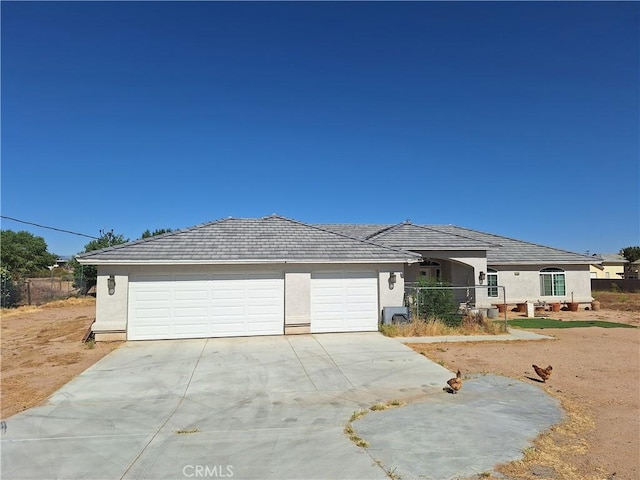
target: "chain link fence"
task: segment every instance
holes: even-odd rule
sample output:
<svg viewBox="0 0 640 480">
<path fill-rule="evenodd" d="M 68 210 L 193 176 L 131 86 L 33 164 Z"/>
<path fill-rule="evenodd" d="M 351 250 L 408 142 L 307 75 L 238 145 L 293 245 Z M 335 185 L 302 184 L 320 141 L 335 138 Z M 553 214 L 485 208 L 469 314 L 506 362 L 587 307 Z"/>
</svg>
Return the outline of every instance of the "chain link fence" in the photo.
<svg viewBox="0 0 640 480">
<path fill-rule="evenodd" d="M 29 305 L 41 305 L 52 301 L 65 299 L 70 297 L 79 295 L 82 291 L 74 285 L 73 275 L 62 277 L 14 279 L 3 277 L 1 288 L 2 292 L 1 301 L 1 307 L 5 308 Z"/>
<path fill-rule="evenodd" d="M 472 315 L 482 316 L 491 320 L 499 320 L 498 308 L 492 305 L 506 303 L 506 287 L 493 285 L 455 286 L 427 286 L 409 283 L 405 285 L 404 306 L 409 308 L 410 318 L 426 321 L 430 319 L 437 319 L 450 326 L 459 326 L 465 316 Z M 507 314 L 505 308 L 504 317 L 505 329 L 507 325 Z"/>
</svg>

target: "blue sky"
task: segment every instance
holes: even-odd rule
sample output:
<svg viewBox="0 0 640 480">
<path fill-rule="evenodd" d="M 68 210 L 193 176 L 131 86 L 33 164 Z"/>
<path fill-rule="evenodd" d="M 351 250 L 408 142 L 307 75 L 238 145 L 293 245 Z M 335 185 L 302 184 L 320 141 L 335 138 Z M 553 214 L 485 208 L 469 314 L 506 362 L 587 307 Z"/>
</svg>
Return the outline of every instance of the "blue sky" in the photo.
<svg viewBox="0 0 640 480">
<path fill-rule="evenodd" d="M 274 213 L 309 223 L 396 223 L 453 224 L 577 252 L 611 252 L 640 243 L 640 66 L 640 2 L 283 2 L 1 2 L 2 215 L 96 236 L 104 228 L 136 240 L 145 229 L 183 228 L 225 217 L 259 217 Z M 81 251 L 89 239 L 3 220 L 2 229 L 26 230 L 45 238 L 51 252 L 66 256 Z"/>
</svg>

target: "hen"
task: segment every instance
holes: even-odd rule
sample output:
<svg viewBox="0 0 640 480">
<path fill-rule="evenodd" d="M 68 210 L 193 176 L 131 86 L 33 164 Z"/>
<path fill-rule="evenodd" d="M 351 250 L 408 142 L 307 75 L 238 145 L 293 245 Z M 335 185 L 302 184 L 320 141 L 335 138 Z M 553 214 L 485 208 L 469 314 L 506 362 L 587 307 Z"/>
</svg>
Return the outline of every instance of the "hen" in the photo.
<svg viewBox="0 0 640 480">
<path fill-rule="evenodd" d="M 551 365 L 548 366 L 544 369 L 534 364 L 532 366 L 539 377 L 542 378 L 543 382 L 545 382 L 551 377 L 552 371 L 553 369 Z"/>
<path fill-rule="evenodd" d="M 460 370 L 458 370 L 456 376 L 456 377 L 449 379 L 447 382 L 452 391 L 452 393 L 456 394 L 462 387 L 462 381 L 461 374 Z"/>
</svg>

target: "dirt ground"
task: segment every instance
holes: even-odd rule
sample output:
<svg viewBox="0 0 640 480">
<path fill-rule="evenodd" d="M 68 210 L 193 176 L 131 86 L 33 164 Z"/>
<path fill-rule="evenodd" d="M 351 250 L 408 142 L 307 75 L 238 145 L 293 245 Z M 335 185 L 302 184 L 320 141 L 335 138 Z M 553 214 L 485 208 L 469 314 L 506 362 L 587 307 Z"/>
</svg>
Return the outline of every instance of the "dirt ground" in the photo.
<svg viewBox="0 0 640 480">
<path fill-rule="evenodd" d="M 409 346 L 454 371 L 459 368 L 463 374 L 484 373 L 500 374 L 531 383 L 560 399 L 567 414 L 565 422 L 541 437 L 527 454 L 524 461 L 509 465 L 501 471 L 511 479 L 602 479 L 630 480 L 640 478 L 640 329 L 588 327 L 582 328 L 530 330 L 556 338 L 552 340 L 517 342 L 483 342 L 444 344 L 410 344 Z M 565 320 L 600 320 L 640 325 L 640 313 L 629 311 L 600 310 L 596 311 L 566 312 L 553 313 L 553 318 Z M 534 363 L 542 366 L 553 365 L 553 375 L 546 383 L 541 383 L 532 368 Z M 520 318 L 521 314 L 509 313 L 509 318 Z"/>
<path fill-rule="evenodd" d="M 587 479 L 628 480 L 640 478 L 640 329 L 609 329 L 591 327 L 572 329 L 545 329 L 537 332 L 552 336 L 554 340 L 519 342 L 488 342 L 437 344 L 413 344 L 409 346 L 453 370 L 460 368 L 463 374 L 482 373 L 501 374 L 534 384 L 561 400 L 567 415 L 565 422 L 539 438 L 534 448 L 526 452 L 525 461 L 510 464 L 502 470 L 511 479 Z M 84 299 L 55 303 L 51 306 L 3 311 L 1 321 L 1 414 L 3 418 L 43 403 L 53 392 L 123 343 L 84 344 L 80 341 L 95 317 L 95 299 Z M 565 320 L 601 320 L 640 325 L 640 312 L 636 311 L 601 310 L 553 313 L 553 317 Z M 546 383 L 539 383 L 531 367 L 533 363 L 554 366 L 552 378 Z M 509 313 L 510 318 L 518 318 L 521 314 Z"/>
<path fill-rule="evenodd" d="M 42 403 L 54 392 L 122 343 L 82 343 L 83 336 L 95 318 L 95 298 L 86 298 L 52 303 L 45 307 L 22 307 L 18 309 L 3 311 L 1 321 L 1 415 L 3 419 L 14 414 Z"/>
</svg>

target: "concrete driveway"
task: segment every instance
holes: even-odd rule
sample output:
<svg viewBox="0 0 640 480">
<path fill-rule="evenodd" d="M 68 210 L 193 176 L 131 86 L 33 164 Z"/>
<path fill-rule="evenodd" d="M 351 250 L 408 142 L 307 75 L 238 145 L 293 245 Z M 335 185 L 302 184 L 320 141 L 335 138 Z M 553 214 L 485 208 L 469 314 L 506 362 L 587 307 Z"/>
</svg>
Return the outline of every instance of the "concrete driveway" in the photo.
<svg viewBox="0 0 640 480">
<path fill-rule="evenodd" d="M 54 394 L 46 405 L 25 411 L 6 420 L 6 430 L 2 435 L 2 479 L 232 478 L 243 479 L 385 479 L 389 470 L 404 478 L 448 478 L 480 472 L 505 459 L 502 445 L 487 455 L 486 439 L 497 426 L 496 439 L 507 435 L 507 444 L 515 447 L 515 456 L 537 433 L 560 420 L 561 414 L 555 401 L 535 387 L 507 379 L 505 384 L 496 383 L 500 377 L 480 377 L 468 383 L 458 395 L 448 395 L 441 390 L 452 373 L 398 342 L 377 333 L 361 333 L 219 339 L 131 342 L 116 350 Z M 352 424 L 360 436 L 370 441 L 370 449 L 357 448 L 342 431 L 353 412 L 393 398 L 407 402 L 407 406 L 369 414 Z M 451 470 L 446 445 L 468 437 L 470 426 L 483 432 L 478 446 L 467 441 L 469 451 L 455 450 L 455 468 Z M 455 425 L 446 424 L 453 413 Z M 456 433 L 456 423 L 466 427 Z M 469 462 L 459 460 L 467 454 Z"/>
</svg>

